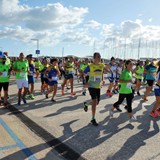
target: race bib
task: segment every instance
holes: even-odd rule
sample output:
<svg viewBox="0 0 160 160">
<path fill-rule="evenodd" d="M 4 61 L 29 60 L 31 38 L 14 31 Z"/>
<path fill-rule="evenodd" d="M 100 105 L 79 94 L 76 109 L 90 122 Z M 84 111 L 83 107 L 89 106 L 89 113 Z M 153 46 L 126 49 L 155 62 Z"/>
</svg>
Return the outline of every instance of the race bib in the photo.
<svg viewBox="0 0 160 160">
<path fill-rule="evenodd" d="M 127 83 L 126 87 L 130 89 L 131 89 L 132 84 L 131 83 Z"/>
<path fill-rule="evenodd" d="M 99 83 L 101 82 L 101 78 L 103 77 L 100 76 L 94 76 L 94 82 Z"/>
<path fill-rule="evenodd" d="M 23 77 L 27 76 L 26 75 L 26 73 L 20 72 L 20 76 Z"/>
<path fill-rule="evenodd" d="M 2 76 L 5 77 L 7 76 L 7 72 L 2 72 Z"/>
<path fill-rule="evenodd" d="M 69 74 L 73 74 L 74 72 L 73 71 L 69 71 Z"/>
<path fill-rule="evenodd" d="M 33 71 L 31 71 L 30 70 L 29 75 L 33 75 Z"/>
<path fill-rule="evenodd" d="M 57 81 L 58 79 L 58 77 L 52 77 L 53 82 L 54 81 Z"/>
</svg>

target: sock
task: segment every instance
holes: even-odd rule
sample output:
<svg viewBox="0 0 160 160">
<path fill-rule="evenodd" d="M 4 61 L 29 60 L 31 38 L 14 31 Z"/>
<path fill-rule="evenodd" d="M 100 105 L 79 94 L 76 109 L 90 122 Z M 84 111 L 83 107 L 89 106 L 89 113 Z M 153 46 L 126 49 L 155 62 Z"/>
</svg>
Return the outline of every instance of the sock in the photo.
<svg viewBox="0 0 160 160">
<path fill-rule="evenodd" d="M 96 118 L 93 116 L 92 119 L 93 120 Z"/>
</svg>

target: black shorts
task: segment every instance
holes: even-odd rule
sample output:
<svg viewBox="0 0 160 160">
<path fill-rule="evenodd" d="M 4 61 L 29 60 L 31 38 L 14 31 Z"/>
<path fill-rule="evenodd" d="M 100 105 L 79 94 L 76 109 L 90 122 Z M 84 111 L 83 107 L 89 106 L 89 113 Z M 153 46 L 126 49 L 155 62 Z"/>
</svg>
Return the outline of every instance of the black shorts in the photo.
<svg viewBox="0 0 160 160">
<path fill-rule="evenodd" d="M 147 80 L 148 87 L 149 85 L 150 87 L 153 86 L 154 82 L 154 80 Z"/>
<path fill-rule="evenodd" d="M 91 96 L 92 100 L 97 99 L 99 104 L 100 98 L 100 89 L 92 88 L 88 88 L 89 92 Z"/>
<path fill-rule="evenodd" d="M 45 84 L 44 83 L 48 84 L 48 79 L 46 78 L 41 78 L 41 84 Z"/>
<path fill-rule="evenodd" d="M 9 83 L 10 82 L 5 82 L 1 83 L 0 81 L 0 92 L 2 89 L 2 87 L 4 91 L 8 91 Z"/>
<path fill-rule="evenodd" d="M 87 82 L 88 84 L 89 76 L 88 77 L 87 75 L 83 81 L 83 85 L 85 85 Z"/>
</svg>

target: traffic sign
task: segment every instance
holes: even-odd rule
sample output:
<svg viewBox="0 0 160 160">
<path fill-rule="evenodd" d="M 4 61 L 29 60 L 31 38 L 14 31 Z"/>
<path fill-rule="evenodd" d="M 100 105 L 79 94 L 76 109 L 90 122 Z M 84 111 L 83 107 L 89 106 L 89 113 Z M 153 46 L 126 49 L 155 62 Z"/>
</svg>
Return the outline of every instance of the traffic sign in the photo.
<svg viewBox="0 0 160 160">
<path fill-rule="evenodd" d="M 36 54 L 40 54 L 40 50 L 36 50 Z"/>
</svg>

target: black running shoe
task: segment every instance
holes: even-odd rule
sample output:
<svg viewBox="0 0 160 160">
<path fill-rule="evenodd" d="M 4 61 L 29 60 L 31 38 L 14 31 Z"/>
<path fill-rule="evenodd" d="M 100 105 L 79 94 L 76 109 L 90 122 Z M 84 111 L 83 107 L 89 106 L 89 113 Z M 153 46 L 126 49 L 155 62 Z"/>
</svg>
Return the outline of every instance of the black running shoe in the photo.
<svg viewBox="0 0 160 160">
<path fill-rule="evenodd" d="M 137 90 L 137 95 L 140 96 L 141 96 L 140 92 L 138 91 Z"/>
<path fill-rule="evenodd" d="M 118 107 L 115 109 L 120 112 L 122 112 L 122 110 Z"/>
<path fill-rule="evenodd" d="M 53 102 L 57 102 L 52 98 L 51 101 Z"/>
<path fill-rule="evenodd" d="M 48 98 L 48 94 L 46 94 L 46 100 Z"/>
<path fill-rule="evenodd" d="M 92 125 L 97 126 L 98 126 L 98 124 L 94 118 L 93 120 L 91 120 Z"/>
<path fill-rule="evenodd" d="M 87 102 L 85 102 L 83 103 L 84 107 L 84 111 L 87 112 L 88 111 L 88 107 Z"/>
<path fill-rule="evenodd" d="M 127 111 L 128 110 L 128 106 L 127 105 L 124 107 Z"/>
</svg>

